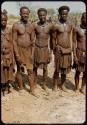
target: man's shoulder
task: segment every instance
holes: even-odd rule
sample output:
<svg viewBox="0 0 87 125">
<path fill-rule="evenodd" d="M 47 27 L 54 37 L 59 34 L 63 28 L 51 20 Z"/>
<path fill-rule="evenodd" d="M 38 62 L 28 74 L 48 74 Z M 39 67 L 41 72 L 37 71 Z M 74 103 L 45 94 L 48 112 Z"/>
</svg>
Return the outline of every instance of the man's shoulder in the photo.
<svg viewBox="0 0 87 125">
<path fill-rule="evenodd" d="M 12 27 L 8 26 L 7 25 L 6 30 L 7 33 L 11 33 L 12 31 Z"/>
<path fill-rule="evenodd" d="M 66 22 L 64 22 L 68 25 L 71 25 L 72 27 L 72 22 L 70 20 L 66 20 Z"/>
<path fill-rule="evenodd" d="M 13 25 L 13 27 L 17 27 L 22 23 L 20 21 L 16 21 Z"/>
<path fill-rule="evenodd" d="M 35 29 L 38 25 L 39 27 L 39 21 L 36 21 L 32 23 L 32 24 Z"/>
<path fill-rule="evenodd" d="M 80 25 L 79 25 L 77 26 L 76 27 L 76 31 L 79 32 L 83 29 L 80 27 Z"/>
<path fill-rule="evenodd" d="M 60 21 L 59 20 L 55 20 L 55 22 L 54 20 L 52 24 L 55 25 L 61 25 Z"/>
<path fill-rule="evenodd" d="M 28 24 L 29 28 L 33 30 L 34 28 L 34 26 L 32 22 L 30 21 L 28 21 Z"/>
</svg>

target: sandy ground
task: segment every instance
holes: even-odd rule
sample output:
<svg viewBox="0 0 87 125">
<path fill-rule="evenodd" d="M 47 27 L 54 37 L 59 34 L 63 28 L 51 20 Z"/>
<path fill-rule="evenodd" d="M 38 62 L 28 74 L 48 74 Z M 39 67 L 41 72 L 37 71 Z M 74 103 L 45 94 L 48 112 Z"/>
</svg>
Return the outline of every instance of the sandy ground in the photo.
<svg viewBox="0 0 87 125">
<path fill-rule="evenodd" d="M 26 83 L 26 87 L 22 93 L 19 92 L 11 88 L 12 93 L 8 94 L 5 95 L 5 97 L 1 96 L 1 118 L 4 123 L 28 123 L 50 123 L 83 123 L 85 120 L 85 95 L 84 95 L 80 93 L 75 93 L 74 90 L 75 89 L 74 84 L 74 71 L 70 72 L 71 73 L 67 75 L 67 79 L 65 85 L 68 88 L 69 92 L 69 93 L 64 92 L 60 90 L 59 90 L 56 92 L 52 91 L 52 78 L 54 70 L 54 64 L 52 59 L 52 61 L 48 67 L 48 88 L 49 94 L 42 89 L 43 80 L 42 79 L 42 71 L 40 68 L 38 71 L 38 85 L 37 92 L 39 96 L 38 98 L 34 96 L 29 93 L 29 87 Z M 81 79 L 80 82 L 81 84 Z"/>
</svg>

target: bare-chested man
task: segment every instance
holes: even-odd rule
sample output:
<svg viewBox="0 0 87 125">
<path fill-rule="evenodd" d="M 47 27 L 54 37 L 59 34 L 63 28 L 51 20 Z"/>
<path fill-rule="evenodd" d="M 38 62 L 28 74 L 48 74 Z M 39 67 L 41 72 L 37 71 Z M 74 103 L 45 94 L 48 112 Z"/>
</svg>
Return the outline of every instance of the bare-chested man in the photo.
<svg viewBox="0 0 87 125">
<path fill-rule="evenodd" d="M 70 10 L 71 9 L 67 6 L 62 6 L 58 9 L 59 13 L 59 18 L 58 22 L 54 25 L 54 29 L 55 31 L 53 35 L 54 52 L 55 62 L 55 69 L 53 79 L 53 90 L 57 91 L 57 87 L 61 88 L 63 91 L 67 91 L 67 90 L 64 85 L 66 78 L 66 74 L 70 72 L 71 68 L 72 57 L 71 56 L 71 43 L 70 38 L 71 34 L 73 27 L 72 29 L 72 24 L 68 21 L 67 16 L 68 18 L 68 14 Z M 59 84 L 59 71 L 61 74 L 61 84 Z"/>
<path fill-rule="evenodd" d="M 85 72 L 86 64 L 86 14 L 85 11 L 82 15 L 81 19 L 81 23 L 80 26 L 75 28 L 74 37 L 75 42 L 74 40 L 75 44 L 74 49 L 74 64 L 76 65 L 75 69 L 76 67 L 75 79 L 76 91 L 80 90 L 79 89 L 79 77 L 81 72 L 83 72 L 82 82 L 80 92 L 84 93 L 84 88 L 86 81 L 86 70 Z"/>
<path fill-rule="evenodd" d="M 10 92 L 10 88 L 9 84 L 13 81 L 14 81 L 13 72 L 14 60 L 13 51 L 12 36 L 12 32 L 10 28 L 8 27 L 7 26 L 7 19 L 8 19 L 6 10 L 3 10 L 3 12 L 1 12 L 1 80 L 3 95 L 4 93 L 6 88 L 8 89 L 8 93 Z"/>
<path fill-rule="evenodd" d="M 43 85 L 43 89 L 47 90 L 47 74 L 48 76 L 47 66 L 50 61 L 51 57 L 52 50 L 52 46 L 50 38 L 51 36 L 52 24 L 47 22 L 46 18 L 47 14 L 47 10 L 44 8 L 40 8 L 37 13 L 38 13 L 39 20 L 38 22 L 34 24 L 34 26 L 36 37 L 35 45 L 34 58 L 34 68 L 35 82 L 37 79 L 37 70 L 39 66 L 43 66 L 43 83 L 44 81 Z M 49 44 L 49 48 L 48 46 Z"/>
<path fill-rule="evenodd" d="M 34 32 L 32 24 L 28 21 L 30 10 L 26 7 L 24 6 L 20 8 L 20 13 L 21 19 L 13 25 L 13 35 L 14 51 L 17 64 L 17 71 L 16 78 L 19 84 L 20 89 L 23 89 L 23 84 L 22 77 L 20 71 L 21 73 L 21 68 L 24 64 L 25 65 L 28 73 L 28 76 L 30 88 L 30 92 L 34 95 L 35 95 L 35 85 L 34 81 L 33 68 L 33 59 L 32 61 L 33 53 L 34 37 Z"/>
</svg>

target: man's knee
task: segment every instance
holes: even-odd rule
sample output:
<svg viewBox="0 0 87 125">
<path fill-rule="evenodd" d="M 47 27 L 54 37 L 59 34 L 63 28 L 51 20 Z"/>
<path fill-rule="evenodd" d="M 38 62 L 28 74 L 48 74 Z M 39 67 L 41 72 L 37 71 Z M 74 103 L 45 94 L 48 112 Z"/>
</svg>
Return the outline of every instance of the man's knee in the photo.
<svg viewBox="0 0 87 125">
<path fill-rule="evenodd" d="M 80 74 L 80 72 L 78 71 L 76 71 L 75 76 L 75 78 L 78 78 Z"/>
<path fill-rule="evenodd" d="M 53 78 L 56 79 L 59 77 L 59 73 L 56 69 L 54 72 Z"/>
<path fill-rule="evenodd" d="M 83 72 L 83 78 L 86 78 L 86 74 L 87 73 Z"/>
<path fill-rule="evenodd" d="M 86 73 L 84 71 L 83 74 L 82 80 L 85 84 L 86 82 Z"/>
<path fill-rule="evenodd" d="M 37 67 L 34 66 L 33 71 L 36 72 L 37 72 Z"/>
<path fill-rule="evenodd" d="M 47 64 L 44 64 L 43 66 L 43 70 L 46 71 L 47 71 Z"/>
</svg>

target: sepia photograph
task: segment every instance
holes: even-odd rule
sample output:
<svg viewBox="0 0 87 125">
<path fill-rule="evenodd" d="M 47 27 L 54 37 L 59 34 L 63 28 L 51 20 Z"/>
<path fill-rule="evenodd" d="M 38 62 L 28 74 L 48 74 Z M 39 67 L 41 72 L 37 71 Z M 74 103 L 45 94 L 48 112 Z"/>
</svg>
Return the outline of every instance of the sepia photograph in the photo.
<svg viewBox="0 0 87 125">
<path fill-rule="evenodd" d="M 1 4 L 1 119 L 2 123 L 9 124 L 82 124 L 86 122 L 86 3 L 79 1 L 17 1 L 19 2 L 13 1 L 6 1 Z"/>
</svg>

